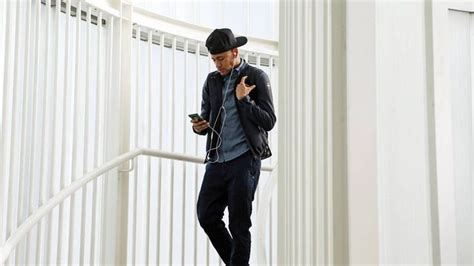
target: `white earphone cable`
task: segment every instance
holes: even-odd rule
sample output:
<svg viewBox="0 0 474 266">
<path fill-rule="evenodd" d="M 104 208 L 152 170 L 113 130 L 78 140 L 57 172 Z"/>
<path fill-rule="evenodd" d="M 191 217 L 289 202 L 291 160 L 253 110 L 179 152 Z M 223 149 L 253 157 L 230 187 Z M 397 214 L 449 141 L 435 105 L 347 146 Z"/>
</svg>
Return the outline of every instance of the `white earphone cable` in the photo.
<svg viewBox="0 0 474 266">
<path fill-rule="evenodd" d="M 210 149 L 206 151 L 206 158 L 210 159 L 209 158 L 209 153 L 214 150 L 216 150 L 217 158 L 213 161 L 210 160 L 207 162 L 214 163 L 218 162 L 219 158 L 219 154 L 218 150 L 221 146 L 223 141 L 221 136 L 223 128 L 227 115 L 227 113 L 224 105 L 226 100 L 227 93 L 234 69 L 234 64 L 233 64 L 227 83 L 222 104 L 217 114 L 216 119 L 212 127 L 208 127 L 216 134 L 218 138 L 216 143 L 216 147 L 212 148 L 213 138 L 214 134 L 211 134 Z M 224 117 L 221 125 L 220 132 L 217 132 L 215 129 L 216 124 L 218 120 L 222 110 L 224 110 Z"/>
</svg>

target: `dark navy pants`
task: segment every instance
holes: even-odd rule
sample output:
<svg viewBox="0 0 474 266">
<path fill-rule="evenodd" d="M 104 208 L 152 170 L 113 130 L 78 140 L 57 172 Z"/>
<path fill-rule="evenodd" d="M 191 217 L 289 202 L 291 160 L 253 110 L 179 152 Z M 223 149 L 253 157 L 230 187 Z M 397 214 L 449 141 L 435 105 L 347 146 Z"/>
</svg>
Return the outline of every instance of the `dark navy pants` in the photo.
<svg viewBox="0 0 474 266">
<path fill-rule="evenodd" d="M 197 206 L 197 213 L 200 224 L 208 236 L 212 244 L 226 265 L 249 265 L 251 242 L 250 228 L 251 224 L 252 203 L 258 182 L 260 173 L 261 164 L 260 159 L 254 159 L 250 151 L 249 151 L 233 160 L 222 163 L 208 163 L 199 196 Z M 224 209 L 228 206 L 230 234 L 223 221 Z"/>
</svg>

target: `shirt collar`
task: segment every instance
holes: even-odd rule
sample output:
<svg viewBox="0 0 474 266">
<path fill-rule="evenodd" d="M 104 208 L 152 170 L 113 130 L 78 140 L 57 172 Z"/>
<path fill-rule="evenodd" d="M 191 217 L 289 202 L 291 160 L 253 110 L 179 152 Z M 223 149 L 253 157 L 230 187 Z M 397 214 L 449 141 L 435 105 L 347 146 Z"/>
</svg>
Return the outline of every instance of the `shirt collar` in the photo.
<svg viewBox="0 0 474 266">
<path fill-rule="evenodd" d="M 244 67 L 247 63 L 246 63 L 245 59 L 241 58 L 241 61 L 239 65 L 233 69 L 232 75 L 233 77 L 234 78 L 238 76 L 240 72 Z M 229 78 L 230 74 L 230 73 L 225 76 L 224 75 L 224 80 L 227 80 Z"/>
<path fill-rule="evenodd" d="M 246 63 L 245 59 L 241 58 L 241 61 L 239 65 L 235 68 L 234 69 L 235 71 L 240 72 L 240 71 L 242 68 L 245 63 L 246 65 Z"/>
</svg>

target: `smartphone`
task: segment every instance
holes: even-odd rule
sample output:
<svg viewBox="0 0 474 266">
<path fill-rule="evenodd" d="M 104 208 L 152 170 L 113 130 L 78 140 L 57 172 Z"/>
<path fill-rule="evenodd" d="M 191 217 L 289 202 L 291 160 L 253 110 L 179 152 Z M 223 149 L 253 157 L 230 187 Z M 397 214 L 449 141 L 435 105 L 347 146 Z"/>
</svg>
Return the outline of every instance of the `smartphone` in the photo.
<svg viewBox="0 0 474 266">
<path fill-rule="evenodd" d="M 195 113 L 193 114 L 192 114 L 187 115 L 194 121 L 200 121 L 204 120 L 199 114 Z"/>
</svg>

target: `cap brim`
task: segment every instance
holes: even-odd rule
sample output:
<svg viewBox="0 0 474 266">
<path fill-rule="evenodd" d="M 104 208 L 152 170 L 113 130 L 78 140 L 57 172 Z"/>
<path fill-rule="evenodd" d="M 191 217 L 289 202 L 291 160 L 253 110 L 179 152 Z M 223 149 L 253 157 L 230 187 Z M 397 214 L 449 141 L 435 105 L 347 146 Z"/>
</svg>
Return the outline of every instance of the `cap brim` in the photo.
<svg viewBox="0 0 474 266">
<path fill-rule="evenodd" d="M 211 50 L 208 49 L 208 50 L 212 55 L 221 53 L 227 51 L 231 50 L 231 49 L 239 47 L 245 45 L 247 42 L 248 41 L 246 37 L 242 36 L 241 36 L 234 38 L 236 39 L 236 43 L 232 46 L 219 49 Z"/>
<path fill-rule="evenodd" d="M 237 44 L 236 47 L 239 47 L 245 45 L 247 42 L 248 41 L 246 37 L 242 36 L 238 36 L 240 37 L 236 37 Z"/>
</svg>

